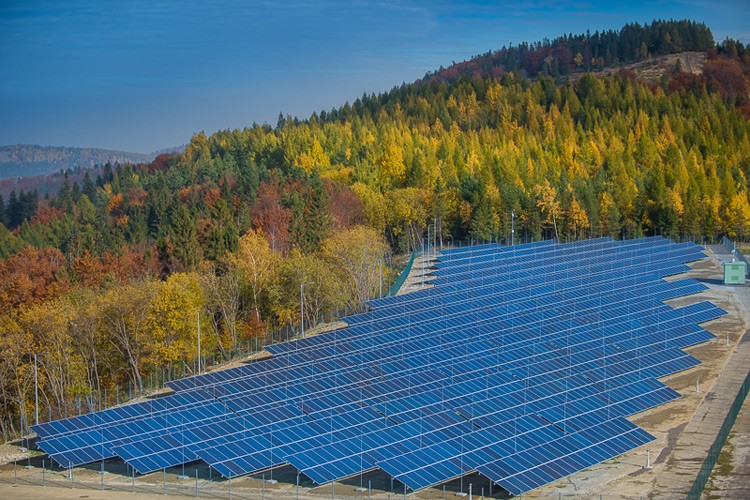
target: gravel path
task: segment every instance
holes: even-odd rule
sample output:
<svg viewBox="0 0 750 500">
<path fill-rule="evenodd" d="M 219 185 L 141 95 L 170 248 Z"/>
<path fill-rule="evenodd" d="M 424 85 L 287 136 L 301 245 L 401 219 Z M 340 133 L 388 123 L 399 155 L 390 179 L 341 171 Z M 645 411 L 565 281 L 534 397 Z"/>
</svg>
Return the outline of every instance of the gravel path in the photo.
<svg viewBox="0 0 750 500">
<path fill-rule="evenodd" d="M 679 436 L 674 451 L 670 456 L 664 469 L 656 478 L 650 498 L 684 498 L 692 485 L 704 460 L 724 421 L 727 410 L 733 402 L 747 374 L 750 363 L 750 330 L 747 330 L 734 349 L 719 376 L 684 430 Z M 750 286 L 723 287 L 732 292 L 745 318 L 750 310 Z M 741 435 L 746 438 L 747 433 Z"/>
</svg>

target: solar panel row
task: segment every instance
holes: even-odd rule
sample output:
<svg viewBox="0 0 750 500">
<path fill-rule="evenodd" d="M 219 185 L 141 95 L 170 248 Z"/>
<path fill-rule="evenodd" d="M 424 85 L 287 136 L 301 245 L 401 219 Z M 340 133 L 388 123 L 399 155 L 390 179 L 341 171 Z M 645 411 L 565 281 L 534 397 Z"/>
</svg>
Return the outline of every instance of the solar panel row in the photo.
<svg viewBox="0 0 750 500">
<path fill-rule="evenodd" d="M 440 259 L 436 287 L 409 295 L 373 300 L 367 313 L 346 318 L 349 328 L 270 347 L 272 359 L 237 368 L 176 381 L 170 384 L 178 393 L 147 404 L 142 403 L 38 426 L 40 445 L 61 465 L 76 465 L 119 455 L 141 473 L 200 459 L 228 478 L 289 463 L 320 484 L 380 467 L 414 491 L 476 470 L 516 495 L 646 443 L 652 437 L 623 418 L 680 396 L 655 378 L 696 365 L 698 361 L 679 349 L 713 337 L 697 324 L 719 317 L 724 312 L 707 302 L 672 310 L 663 301 L 706 289 L 694 280 L 665 281 L 659 278 L 686 270 L 685 263 L 704 257 L 699 246 L 674 244 L 660 237 L 618 243 L 607 238 L 562 245 L 547 242 L 511 247 L 486 246 L 445 251 Z"/>
</svg>

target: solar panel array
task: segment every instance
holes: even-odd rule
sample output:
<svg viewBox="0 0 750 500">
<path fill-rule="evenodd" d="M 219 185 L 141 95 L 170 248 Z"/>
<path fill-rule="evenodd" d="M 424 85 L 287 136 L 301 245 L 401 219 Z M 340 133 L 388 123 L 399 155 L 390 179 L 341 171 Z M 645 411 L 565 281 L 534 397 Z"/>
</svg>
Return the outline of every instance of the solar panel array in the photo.
<svg viewBox="0 0 750 500">
<path fill-rule="evenodd" d="M 700 324 L 723 315 L 724 311 L 705 301 L 674 309 L 663 301 L 700 292 L 706 287 L 693 279 L 662 280 L 688 270 L 686 263 L 704 258 L 701 247 L 656 237 L 620 242 L 605 238 L 566 244 L 544 242 L 508 247 L 489 245 L 443 251 L 432 289 L 370 301 L 368 312 L 344 318 L 347 328 L 267 347 L 273 358 L 234 368 L 169 382 L 173 395 L 35 426 L 41 448 L 62 466 L 75 466 L 119 456 L 141 474 L 201 459 L 227 478 L 252 473 L 289 463 L 319 485 L 380 468 L 414 491 L 477 471 L 514 495 L 526 492 L 647 443 L 654 438 L 624 418 L 680 396 L 657 379 L 700 363 L 681 349 L 714 338 Z"/>
</svg>

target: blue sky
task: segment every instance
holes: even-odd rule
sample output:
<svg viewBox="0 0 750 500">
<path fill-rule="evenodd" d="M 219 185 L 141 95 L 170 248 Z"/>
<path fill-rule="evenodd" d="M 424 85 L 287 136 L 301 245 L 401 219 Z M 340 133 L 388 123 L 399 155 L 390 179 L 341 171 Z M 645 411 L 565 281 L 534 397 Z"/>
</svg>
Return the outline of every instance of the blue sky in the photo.
<svg viewBox="0 0 750 500">
<path fill-rule="evenodd" d="M 566 2 L 547 0 L 525 2 L 422 0 L 341 1 L 337 0 L 248 1 L 68 0 L 33 1 L 2 0 L 0 10 L 0 145 L 20 143 L 107 148 L 143 153 L 186 143 L 194 132 L 249 126 L 254 122 L 275 124 L 279 112 L 305 118 L 315 111 L 337 107 L 367 92 L 380 92 L 421 77 L 427 72 L 512 43 L 531 42 L 570 33 L 621 28 L 624 23 L 687 18 L 707 23 L 718 41 L 728 36 L 750 43 L 750 0 L 736 2 L 682 1 L 652 1 Z"/>
</svg>

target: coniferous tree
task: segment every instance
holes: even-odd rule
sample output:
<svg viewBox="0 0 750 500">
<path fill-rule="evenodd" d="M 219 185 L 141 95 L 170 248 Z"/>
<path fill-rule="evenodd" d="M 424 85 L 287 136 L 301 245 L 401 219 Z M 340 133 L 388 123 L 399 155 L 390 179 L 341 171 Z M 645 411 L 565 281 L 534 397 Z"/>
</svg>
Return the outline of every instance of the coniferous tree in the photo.
<svg viewBox="0 0 750 500">
<path fill-rule="evenodd" d="M 180 204 L 175 211 L 173 216 L 169 234 L 170 251 L 175 265 L 173 270 L 197 270 L 200 262 L 201 254 L 195 222 L 191 213 L 185 205 Z"/>
</svg>

